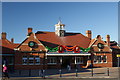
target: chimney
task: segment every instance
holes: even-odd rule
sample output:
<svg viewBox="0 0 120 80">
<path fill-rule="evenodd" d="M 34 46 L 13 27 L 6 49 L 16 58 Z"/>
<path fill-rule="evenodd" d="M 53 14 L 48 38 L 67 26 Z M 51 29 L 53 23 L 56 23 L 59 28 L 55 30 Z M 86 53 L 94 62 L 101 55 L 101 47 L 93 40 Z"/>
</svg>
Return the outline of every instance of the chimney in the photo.
<svg viewBox="0 0 120 80">
<path fill-rule="evenodd" d="M 91 30 L 87 30 L 86 32 L 86 36 L 91 40 L 92 36 L 92 34 Z"/>
<path fill-rule="evenodd" d="M 12 38 L 11 37 L 11 42 L 14 43 L 14 39 Z"/>
<path fill-rule="evenodd" d="M 32 28 L 28 28 L 28 34 L 32 32 Z"/>
<path fill-rule="evenodd" d="M 6 34 L 7 36 L 6 32 L 2 32 L 1 40 L 2 39 L 6 39 Z"/>
<path fill-rule="evenodd" d="M 108 46 L 110 46 L 110 35 L 106 35 L 106 41 Z"/>
</svg>

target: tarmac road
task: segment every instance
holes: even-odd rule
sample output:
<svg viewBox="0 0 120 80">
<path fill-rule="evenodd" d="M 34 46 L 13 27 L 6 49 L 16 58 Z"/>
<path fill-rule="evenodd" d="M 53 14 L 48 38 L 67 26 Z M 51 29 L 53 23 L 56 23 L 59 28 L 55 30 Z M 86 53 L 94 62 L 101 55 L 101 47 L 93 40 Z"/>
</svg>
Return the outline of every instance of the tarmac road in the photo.
<svg viewBox="0 0 120 80">
<path fill-rule="evenodd" d="M 32 79 L 28 79 L 24 78 L 26 79 L 7 79 L 10 80 L 119 80 L 116 78 L 60 78 L 48 79 L 36 78 Z"/>
</svg>

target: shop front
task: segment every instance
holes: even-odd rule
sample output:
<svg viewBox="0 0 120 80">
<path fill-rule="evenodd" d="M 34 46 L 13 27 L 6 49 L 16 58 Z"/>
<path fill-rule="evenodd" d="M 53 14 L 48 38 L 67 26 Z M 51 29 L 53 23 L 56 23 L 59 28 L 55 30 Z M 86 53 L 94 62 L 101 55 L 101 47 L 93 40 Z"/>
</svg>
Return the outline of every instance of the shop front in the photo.
<svg viewBox="0 0 120 80">
<path fill-rule="evenodd" d="M 51 52 L 53 53 L 50 52 L 48 53 L 46 53 L 47 63 L 47 67 L 50 68 L 67 68 L 67 66 L 70 66 L 72 68 L 77 68 L 75 67 L 80 68 L 82 68 L 87 67 L 87 63 L 88 59 L 91 54 L 89 53 L 69 53 L 71 52 L 67 53 L 55 53 Z"/>
</svg>

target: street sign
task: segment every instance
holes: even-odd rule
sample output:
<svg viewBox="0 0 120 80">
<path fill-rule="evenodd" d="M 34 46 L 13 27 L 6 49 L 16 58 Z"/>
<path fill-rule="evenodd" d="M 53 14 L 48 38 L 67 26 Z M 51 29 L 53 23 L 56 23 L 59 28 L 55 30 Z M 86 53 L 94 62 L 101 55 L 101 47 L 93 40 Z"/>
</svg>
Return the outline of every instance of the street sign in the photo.
<svg viewBox="0 0 120 80">
<path fill-rule="evenodd" d="M 117 57 L 120 57 L 120 54 L 118 54 Z"/>
</svg>

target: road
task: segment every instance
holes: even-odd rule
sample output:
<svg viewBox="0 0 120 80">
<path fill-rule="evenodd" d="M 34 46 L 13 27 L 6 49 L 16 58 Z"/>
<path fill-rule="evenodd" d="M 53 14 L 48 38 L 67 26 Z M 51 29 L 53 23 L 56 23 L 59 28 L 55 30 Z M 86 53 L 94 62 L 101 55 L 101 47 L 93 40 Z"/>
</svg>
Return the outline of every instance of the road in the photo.
<svg viewBox="0 0 120 80">
<path fill-rule="evenodd" d="M 8 79 L 11 80 L 119 80 L 116 78 L 62 78 L 50 79 L 44 79 L 40 78 L 28 79 L 24 78 L 26 79 Z"/>
</svg>

